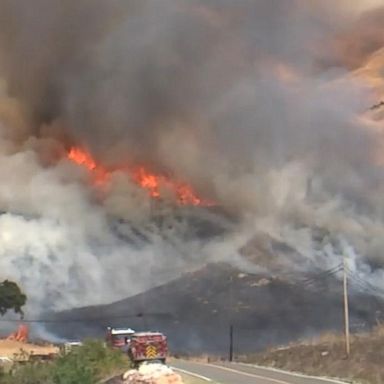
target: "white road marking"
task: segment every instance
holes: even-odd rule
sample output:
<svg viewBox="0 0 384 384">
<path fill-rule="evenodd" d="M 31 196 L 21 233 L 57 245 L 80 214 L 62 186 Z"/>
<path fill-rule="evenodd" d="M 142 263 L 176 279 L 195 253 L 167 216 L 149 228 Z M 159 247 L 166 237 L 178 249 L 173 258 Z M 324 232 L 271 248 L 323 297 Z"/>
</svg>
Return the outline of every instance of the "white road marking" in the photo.
<svg viewBox="0 0 384 384">
<path fill-rule="evenodd" d="M 188 375 L 193 376 L 208 382 L 212 382 L 212 379 L 209 378 L 192 372 L 179 368 L 174 367 L 170 367 L 173 369 L 180 372 L 184 373 Z"/>
<path fill-rule="evenodd" d="M 292 376 L 297 377 L 312 379 L 327 382 L 325 383 L 346 384 L 346 382 L 339 380 L 323 377 L 312 376 L 303 374 L 300 373 L 287 371 L 280 369 L 269 367 L 260 366 L 255 364 L 238 363 L 234 363 L 240 365 L 241 365 L 245 367 L 255 367 L 255 368 L 273 372 L 276 372 Z"/>
<path fill-rule="evenodd" d="M 226 371 L 231 372 L 249 377 L 260 379 L 264 380 L 265 381 L 273 382 L 279 384 L 293 384 L 289 382 L 271 378 L 264 376 L 248 373 L 230 368 L 218 365 L 212 364 L 204 364 L 204 365 L 213 367 L 221 369 Z"/>
</svg>

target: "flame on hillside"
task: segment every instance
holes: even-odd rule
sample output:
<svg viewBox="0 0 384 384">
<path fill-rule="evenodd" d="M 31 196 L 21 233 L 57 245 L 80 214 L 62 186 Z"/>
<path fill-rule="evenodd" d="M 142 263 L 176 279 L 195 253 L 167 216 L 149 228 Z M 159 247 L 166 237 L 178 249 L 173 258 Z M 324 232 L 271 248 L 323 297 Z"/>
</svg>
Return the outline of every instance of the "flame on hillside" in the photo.
<svg viewBox="0 0 384 384">
<path fill-rule="evenodd" d="M 93 180 L 95 185 L 101 185 L 105 184 L 108 180 L 110 175 L 109 171 L 100 165 L 98 165 L 92 157 L 89 152 L 77 147 L 72 147 L 68 153 L 68 158 L 75 163 L 87 169 L 91 172 Z"/>
<path fill-rule="evenodd" d="M 183 205 L 206 206 L 211 206 L 215 204 L 210 201 L 200 198 L 194 190 L 189 184 L 173 180 L 165 175 L 161 174 L 157 174 L 150 171 L 142 165 L 131 167 L 118 169 L 126 171 L 128 175 L 134 182 L 148 193 L 150 197 L 157 199 L 163 198 L 164 193 L 172 194 L 175 198 L 178 204 Z M 79 147 L 72 147 L 68 153 L 67 157 L 73 162 L 85 168 L 91 173 L 94 184 L 97 186 L 103 185 L 107 183 L 111 174 L 116 169 L 109 169 L 97 163 L 89 152 Z"/>
</svg>

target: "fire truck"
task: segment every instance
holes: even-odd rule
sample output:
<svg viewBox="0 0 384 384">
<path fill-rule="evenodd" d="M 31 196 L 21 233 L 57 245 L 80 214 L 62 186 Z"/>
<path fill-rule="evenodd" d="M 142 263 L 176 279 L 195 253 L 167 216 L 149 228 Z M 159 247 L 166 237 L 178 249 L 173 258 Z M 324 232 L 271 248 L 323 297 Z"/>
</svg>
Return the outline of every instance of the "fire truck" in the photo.
<svg viewBox="0 0 384 384">
<path fill-rule="evenodd" d="M 144 362 L 158 362 L 165 363 L 168 352 L 168 345 L 166 336 L 159 332 L 136 332 L 129 328 L 125 329 L 108 328 L 107 333 L 107 345 L 114 348 L 119 348 L 125 353 L 127 353 L 131 361 L 137 366 Z"/>
</svg>

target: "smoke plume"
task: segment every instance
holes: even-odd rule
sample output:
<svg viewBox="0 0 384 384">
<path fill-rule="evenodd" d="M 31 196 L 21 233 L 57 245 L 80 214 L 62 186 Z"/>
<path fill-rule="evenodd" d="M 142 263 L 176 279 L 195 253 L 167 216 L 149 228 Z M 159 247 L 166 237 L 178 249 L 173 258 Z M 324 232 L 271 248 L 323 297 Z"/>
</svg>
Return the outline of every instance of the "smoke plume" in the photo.
<svg viewBox="0 0 384 384">
<path fill-rule="evenodd" d="M 119 299 L 175 277 L 184 271 L 214 260 L 228 261 L 244 268 L 259 268 L 245 259 L 239 250 L 260 232 L 291 245 L 303 259 L 299 264 L 286 255 L 286 269 L 325 268 L 336 265 L 342 252 L 353 252 L 353 267 L 378 282 L 383 270 L 383 209 L 382 122 L 365 113 L 378 100 L 377 84 L 382 77 L 380 56 L 372 74 L 369 59 L 384 46 L 384 30 L 380 22 L 384 11 L 372 1 L 352 7 L 350 1 L 266 0 L 191 0 L 37 0 L 30 4 L 22 0 L 0 0 L 0 211 L 0 277 L 18 280 L 30 296 L 30 310 L 61 309 Z M 215 203 L 217 208 L 158 206 L 124 169 L 140 165 L 192 186 L 198 195 Z M 72 146 L 83 148 L 111 174 L 103 188 L 96 188 L 89 171 L 66 158 Z M 197 231 L 204 221 L 211 227 Z M 358 68 L 367 69 L 362 76 Z"/>
</svg>

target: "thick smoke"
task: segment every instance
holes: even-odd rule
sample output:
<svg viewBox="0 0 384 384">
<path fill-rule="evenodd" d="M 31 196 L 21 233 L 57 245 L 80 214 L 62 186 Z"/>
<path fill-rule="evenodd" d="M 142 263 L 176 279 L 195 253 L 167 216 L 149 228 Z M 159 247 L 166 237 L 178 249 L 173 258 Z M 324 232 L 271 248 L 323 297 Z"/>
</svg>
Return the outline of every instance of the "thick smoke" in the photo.
<svg viewBox="0 0 384 384">
<path fill-rule="evenodd" d="M 0 97 L 0 207 L 4 214 L 0 216 L 0 276 L 19 280 L 31 297 L 31 309 L 58 309 L 109 301 L 146 289 L 210 260 L 227 260 L 251 268 L 237 251 L 261 231 L 295 248 L 305 262 L 296 264 L 287 254 L 286 268 L 327 267 L 337 264 L 340 253 L 354 251 L 354 265 L 367 274 L 382 266 L 383 204 L 381 196 L 383 172 L 378 156 L 381 140 L 379 130 L 372 130 L 361 116 L 376 100 L 372 88 L 351 71 L 365 63 L 371 54 L 384 45 L 384 34 L 379 21 L 384 9 L 351 6 L 349 1 L 333 1 L 229 0 L 188 1 L 184 0 L 37 0 L 29 4 L 22 0 L 0 0 L 0 73 L 3 80 Z M 159 220 L 154 220 L 154 203 L 121 171 L 114 171 L 107 187 L 98 192 L 90 185 L 89 174 L 66 159 L 65 153 L 72 144 L 84 147 L 105 167 L 141 164 L 192 184 L 201 195 L 215 201 L 233 220 L 200 208 L 194 214 L 223 228 L 216 236 L 190 236 L 193 227 L 176 208 L 166 207 Z"/>
</svg>

